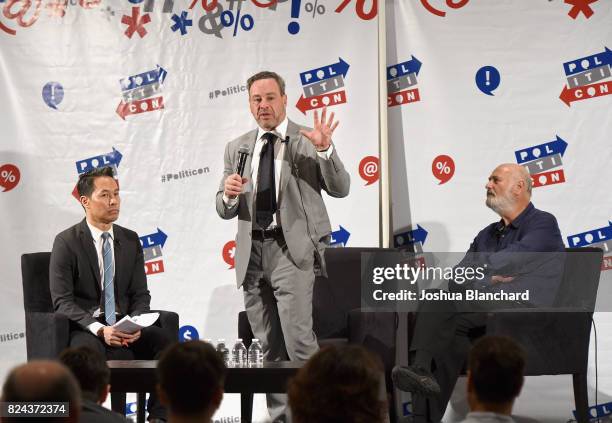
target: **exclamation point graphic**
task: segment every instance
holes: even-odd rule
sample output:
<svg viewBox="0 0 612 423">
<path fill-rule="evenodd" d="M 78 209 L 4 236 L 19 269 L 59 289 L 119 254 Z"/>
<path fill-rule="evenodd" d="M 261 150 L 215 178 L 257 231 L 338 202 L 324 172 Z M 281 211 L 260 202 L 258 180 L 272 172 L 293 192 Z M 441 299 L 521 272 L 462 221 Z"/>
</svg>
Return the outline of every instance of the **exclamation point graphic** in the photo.
<svg viewBox="0 0 612 423">
<path fill-rule="evenodd" d="M 490 71 L 488 70 L 486 70 L 485 74 L 486 82 L 485 80 L 485 85 L 488 86 L 490 85 Z"/>
<path fill-rule="evenodd" d="M 291 0 L 291 19 L 298 19 L 300 12 L 301 0 Z M 297 34 L 300 30 L 300 24 L 296 21 L 291 21 L 288 26 L 288 32 L 293 35 Z"/>
</svg>

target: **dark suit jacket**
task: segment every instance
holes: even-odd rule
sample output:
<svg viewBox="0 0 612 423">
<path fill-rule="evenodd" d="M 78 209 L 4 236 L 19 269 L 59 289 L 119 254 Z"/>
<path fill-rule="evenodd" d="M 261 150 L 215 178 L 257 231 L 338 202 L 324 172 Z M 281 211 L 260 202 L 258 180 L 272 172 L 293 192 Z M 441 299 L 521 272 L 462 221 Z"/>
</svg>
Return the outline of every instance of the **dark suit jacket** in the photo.
<svg viewBox="0 0 612 423">
<path fill-rule="evenodd" d="M 83 399 L 82 404 L 81 413 L 79 421 L 83 423 L 128 423 L 127 419 L 119 414 L 107 409 L 96 403 L 89 400 Z"/>
<path fill-rule="evenodd" d="M 71 320 L 85 328 L 96 321 L 93 317 L 93 313 L 103 302 L 98 260 L 92 236 L 85 219 L 57 235 L 52 249 L 49 274 L 51 295 L 55 311 L 65 315 Z M 138 236 L 135 232 L 117 225 L 113 225 L 114 239 L 115 271 L 114 287 L 117 313 L 122 314 L 136 315 L 150 310 L 150 295 L 147 287 L 142 247 Z"/>
</svg>

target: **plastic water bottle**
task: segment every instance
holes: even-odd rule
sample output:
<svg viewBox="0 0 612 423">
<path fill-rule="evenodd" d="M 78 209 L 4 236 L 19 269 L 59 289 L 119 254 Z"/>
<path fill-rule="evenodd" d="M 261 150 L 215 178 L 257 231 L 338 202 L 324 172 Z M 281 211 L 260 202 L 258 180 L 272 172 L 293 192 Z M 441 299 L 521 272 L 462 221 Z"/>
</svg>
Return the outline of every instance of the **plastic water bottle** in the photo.
<svg viewBox="0 0 612 423">
<path fill-rule="evenodd" d="M 258 339 L 253 339 L 248 351 L 248 362 L 250 367 L 263 367 L 263 352 L 261 344 Z"/>
<path fill-rule="evenodd" d="M 224 362 L 226 367 L 231 367 L 232 363 L 230 357 L 230 353 L 226 346 L 225 345 L 225 339 L 218 339 L 216 349 L 222 358 Z"/>
<path fill-rule="evenodd" d="M 247 353 L 247 349 L 243 343 L 241 338 L 238 338 L 232 350 L 232 359 L 234 367 L 246 367 L 248 364 Z"/>
</svg>

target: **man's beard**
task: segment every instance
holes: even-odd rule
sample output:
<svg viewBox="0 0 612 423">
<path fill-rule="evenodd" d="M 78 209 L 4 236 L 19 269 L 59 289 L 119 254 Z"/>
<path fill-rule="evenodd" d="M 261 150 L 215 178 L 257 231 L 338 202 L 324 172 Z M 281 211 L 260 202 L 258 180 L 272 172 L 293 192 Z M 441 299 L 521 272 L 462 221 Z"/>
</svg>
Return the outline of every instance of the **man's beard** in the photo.
<svg viewBox="0 0 612 423">
<path fill-rule="evenodd" d="M 496 213 L 501 216 L 505 212 L 512 209 L 513 203 L 512 199 L 508 192 L 498 195 L 487 195 L 486 201 L 486 205 Z"/>
</svg>

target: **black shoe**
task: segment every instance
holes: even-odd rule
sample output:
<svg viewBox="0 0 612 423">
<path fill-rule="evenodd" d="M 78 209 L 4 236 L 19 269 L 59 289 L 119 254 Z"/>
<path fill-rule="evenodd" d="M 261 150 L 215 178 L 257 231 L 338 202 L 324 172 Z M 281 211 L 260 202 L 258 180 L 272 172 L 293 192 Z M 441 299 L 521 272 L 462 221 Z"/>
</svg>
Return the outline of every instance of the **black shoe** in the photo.
<svg viewBox="0 0 612 423">
<path fill-rule="evenodd" d="M 414 393 L 426 397 L 434 397 L 440 394 L 440 387 L 431 372 L 418 366 L 410 366 L 406 367 L 400 366 L 395 366 L 392 371 L 392 379 L 396 387 L 402 391 Z"/>
</svg>

